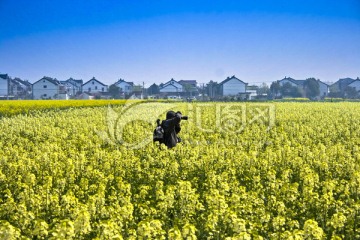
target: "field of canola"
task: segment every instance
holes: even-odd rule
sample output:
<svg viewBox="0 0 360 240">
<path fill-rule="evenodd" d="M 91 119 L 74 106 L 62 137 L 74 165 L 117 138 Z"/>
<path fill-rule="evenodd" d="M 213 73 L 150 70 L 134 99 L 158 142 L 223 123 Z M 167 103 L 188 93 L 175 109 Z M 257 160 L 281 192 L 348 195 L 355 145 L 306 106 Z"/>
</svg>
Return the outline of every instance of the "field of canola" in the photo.
<svg viewBox="0 0 360 240">
<path fill-rule="evenodd" d="M 124 104 L 126 100 L 91 100 L 93 101 L 85 100 L 54 100 L 50 101 L 38 100 L 14 100 L 12 101 L 0 101 L 0 117 L 7 117 L 16 115 L 21 114 L 25 115 L 26 114 L 31 114 L 37 111 L 42 111 L 58 109 L 58 110 L 71 108 L 90 107 L 95 107 L 111 105 L 111 106 L 122 105 Z"/>
<path fill-rule="evenodd" d="M 20 115 L 0 118 L 0 239 L 360 239 L 360 103 L 270 103 L 266 104 L 244 103 L 167 103 L 153 103 L 149 105 L 143 103 L 124 110 L 125 106 L 86 108 L 69 108 L 59 111 L 38 111 L 31 115 Z M 157 144 L 149 143 L 157 115 L 164 117 L 165 108 L 173 108 L 189 116 L 189 121 L 181 121 L 182 129 L 180 135 L 183 141 L 171 150 Z"/>
</svg>

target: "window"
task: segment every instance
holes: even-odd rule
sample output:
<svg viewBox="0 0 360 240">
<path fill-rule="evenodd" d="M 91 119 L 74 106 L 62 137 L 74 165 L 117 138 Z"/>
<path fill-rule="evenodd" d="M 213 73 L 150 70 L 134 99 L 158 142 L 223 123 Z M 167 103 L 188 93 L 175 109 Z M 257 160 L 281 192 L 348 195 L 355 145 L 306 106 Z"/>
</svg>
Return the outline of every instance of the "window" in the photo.
<svg viewBox="0 0 360 240">
<path fill-rule="evenodd" d="M 104 92 L 104 86 L 102 89 L 102 92 Z"/>
<path fill-rule="evenodd" d="M 96 91 L 98 89 L 96 85 L 95 88 Z"/>
<path fill-rule="evenodd" d="M 44 97 L 47 97 L 47 94 L 43 94 Z"/>
<path fill-rule="evenodd" d="M 94 85 L 95 84 L 93 80 L 92 84 Z"/>
<path fill-rule="evenodd" d="M 91 88 L 89 86 L 88 91 L 91 92 Z"/>
<path fill-rule="evenodd" d="M 47 85 L 44 85 L 43 88 L 47 88 Z"/>
</svg>

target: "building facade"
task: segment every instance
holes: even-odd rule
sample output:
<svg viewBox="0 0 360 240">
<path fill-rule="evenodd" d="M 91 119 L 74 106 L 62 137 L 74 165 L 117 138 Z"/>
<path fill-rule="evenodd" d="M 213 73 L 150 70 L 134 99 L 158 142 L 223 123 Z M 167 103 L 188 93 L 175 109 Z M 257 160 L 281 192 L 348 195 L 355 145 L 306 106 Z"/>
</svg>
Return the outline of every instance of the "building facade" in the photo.
<svg viewBox="0 0 360 240">
<path fill-rule="evenodd" d="M 98 80 L 94 77 L 82 85 L 82 91 L 84 92 L 99 93 L 104 92 L 108 92 L 108 86 L 105 84 L 104 84 Z"/>
<path fill-rule="evenodd" d="M 116 86 L 120 88 L 120 92 L 122 93 L 129 94 L 133 92 L 133 86 L 134 86 L 133 82 L 128 82 L 122 79 L 119 79 L 115 84 Z"/>
<path fill-rule="evenodd" d="M 48 77 L 43 77 L 43 78 L 39 80 L 32 84 L 32 91 L 33 99 L 66 99 L 64 86 L 58 80 Z"/>
<path fill-rule="evenodd" d="M 8 97 L 9 93 L 9 78 L 8 74 L 0 74 L 0 97 Z"/>
<path fill-rule="evenodd" d="M 246 89 L 247 83 L 246 83 L 234 76 L 230 77 L 229 77 L 220 83 L 219 82 L 220 91 L 220 95 L 223 96 L 236 96 L 242 94 L 246 94 Z"/>
</svg>

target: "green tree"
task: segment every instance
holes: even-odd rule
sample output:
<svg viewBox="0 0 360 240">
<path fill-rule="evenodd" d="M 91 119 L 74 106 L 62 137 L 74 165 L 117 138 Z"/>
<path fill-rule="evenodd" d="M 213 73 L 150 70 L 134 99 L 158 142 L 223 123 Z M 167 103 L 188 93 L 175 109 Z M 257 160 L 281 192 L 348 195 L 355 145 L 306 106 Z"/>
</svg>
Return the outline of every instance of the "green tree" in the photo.
<svg viewBox="0 0 360 240">
<path fill-rule="evenodd" d="M 282 96 L 292 96 L 293 88 L 292 90 L 293 86 L 289 83 L 288 82 L 284 84 L 280 87 L 280 92 Z"/>
<path fill-rule="evenodd" d="M 309 78 L 305 80 L 304 87 L 306 97 L 311 98 L 309 99 L 314 98 L 320 95 L 320 89 L 318 81 L 314 78 Z"/>
<path fill-rule="evenodd" d="M 344 90 L 344 97 L 347 98 L 358 98 L 359 96 L 359 95 L 355 88 L 353 87 L 347 86 Z"/>
<path fill-rule="evenodd" d="M 120 88 L 114 84 L 113 84 L 109 86 L 109 92 L 112 98 L 119 98 L 120 96 Z"/>
<path fill-rule="evenodd" d="M 149 95 L 151 95 L 158 94 L 159 92 L 159 87 L 158 85 L 154 83 L 155 84 L 153 84 L 149 87 L 147 91 Z"/>
<path fill-rule="evenodd" d="M 192 85 L 191 85 L 187 83 L 186 83 L 182 85 L 185 91 L 190 98 L 191 96 L 193 89 Z"/>
<path fill-rule="evenodd" d="M 273 81 L 270 87 L 270 91 L 273 97 L 274 97 L 278 96 L 281 92 L 281 86 L 279 82 L 280 81 L 275 81 L 274 83 Z"/>
<path fill-rule="evenodd" d="M 282 96 L 293 97 L 300 97 L 302 96 L 302 92 L 300 88 L 289 83 L 286 83 L 282 85 L 280 89 L 280 92 Z"/>
<path fill-rule="evenodd" d="M 210 98 L 213 99 L 217 97 L 218 93 L 218 83 L 211 80 L 210 82 L 206 84 L 205 89 L 205 91 Z"/>
<path fill-rule="evenodd" d="M 262 83 L 260 87 L 258 87 L 257 92 L 260 96 L 261 95 L 268 94 L 270 90 L 269 86 L 265 83 Z"/>
</svg>

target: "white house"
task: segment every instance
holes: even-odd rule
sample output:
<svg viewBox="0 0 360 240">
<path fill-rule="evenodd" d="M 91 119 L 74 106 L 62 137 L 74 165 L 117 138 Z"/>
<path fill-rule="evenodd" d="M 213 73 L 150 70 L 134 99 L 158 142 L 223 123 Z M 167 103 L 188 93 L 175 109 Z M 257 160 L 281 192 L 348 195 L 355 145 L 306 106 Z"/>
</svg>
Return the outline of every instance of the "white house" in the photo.
<svg viewBox="0 0 360 240">
<path fill-rule="evenodd" d="M 319 95 L 320 97 L 324 97 L 328 95 L 329 93 L 329 85 L 319 80 L 317 80 L 319 84 L 319 88 L 320 92 Z"/>
<path fill-rule="evenodd" d="M 258 90 L 247 90 L 246 92 L 249 100 L 253 100 L 254 99 L 258 96 L 257 91 Z"/>
<path fill-rule="evenodd" d="M 116 86 L 120 88 L 120 92 L 127 94 L 128 94 L 132 93 L 134 84 L 132 83 L 134 82 L 127 82 L 124 80 L 123 79 L 119 79 L 115 84 L 115 86 Z"/>
<path fill-rule="evenodd" d="M 182 86 L 187 85 L 193 88 L 196 88 L 197 86 L 197 81 L 195 80 L 179 80 L 178 83 L 182 85 Z"/>
<path fill-rule="evenodd" d="M 288 77 L 283 78 L 285 79 L 279 80 L 280 87 L 281 86 L 282 86 L 286 84 L 287 83 L 289 83 L 291 86 L 296 87 L 303 87 L 305 80 L 296 80 L 292 78 Z"/>
<path fill-rule="evenodd" d="M 296 80 L 292 78 L 288 77 L 286 77 L 283 79 L 278 81 L 280 85 L 280 86 L 284 86 L 287 83 L 294 87 L 299 87 L 300 89 L 304 89 L 306 80 Z M 329 91 L 329 85 L 323 82 L 318 79 L 317 81 L 319 85 L 319 90 L 320 92 L 318 97 L 324 97 L 328 95 Z"/>
<path fill-rule="evenodd" d="M 83 80 L 78 80 L 71 78 L 67 79 L 69 80 L 61 81 L 61 84 L 65 86 L 66 91 L 69 96 L 73 97 L 81 93 L 82 91 Z"/>
<path fill-rule="evenodd" d="M 87 82 L 82 85 L 82 91 L 85 92 L 97 93 L 104 92 L 108 92 L 108 86 L 102 83 L 93 77 L 92 79 L 91 79 Z"/>
<path fill-rule="evenodd" d="M 32 89 L 33 99 L 67 99 L 67 97 L 65 94 L 65 89 L 63 85 L 58 80 L 48 77 L 43 77 L 43 78 L 39 80 L 32 84 Z"/>
<path fill-rule="evenodd" d="M 344 92 L 346 87 L 351 83 L 355 81 L 355 79 L 349 78 L 342 78 L 344 79 L 340 79 L 336 82 L 330 86 L 331 91 L 334 92 L 339 92 L 343 93 Z M 358 80 L 357 78 L 356 80 Z"/>
<path fill-rule="evenodd" d="M 228 78 L 226 79 L 219 84 L 220 88 L 220 95 L 225 96 L 235 96 L 241 94 L 246 94 L 246 89 L 247 83 L 246 83 L 239 79 L 234 76 L 230 77 L 226 77 Z"/>
<path fill-rule="evenodd" d="M 30 82 L 22 80 L 19 78 L 9 79 L 9 95 L 10 95 L 16 98 L 20 98 L 24 99 L 29 98 L 31 97 L 31 93 L 32 85 Z"/>
<path fill-rule="evenodd" d="M 355 88 L 355 90 L 359 92 L 360 90 L 360 79 L 358 78 L 356 79 L 349 84 L 348 86 L 351 87 Z"/>
<path fill-rule="evenodd" d="M 159 89 L 160 94 L 161 93 L 168 94 L 174 94 L 176 95 L 184 92 L 184 89 L 182 85 L 173 79 L 171 79 L 171 80 L 162 85 Z"/>
<path fill-rule="evenodd" d="M 194 96 L 198 95 L 197 81 L 195 80 L 180 80 L 177 82 L 183 86 L 183 91 L 187 93 L 191 96 L 196 95 Z"/>
<path fill-rule="evenodd" d="M 8 74 L 0 74 L 0 97 L 8 96 L 9 92 L 9 79 Z"/>
</svg>

